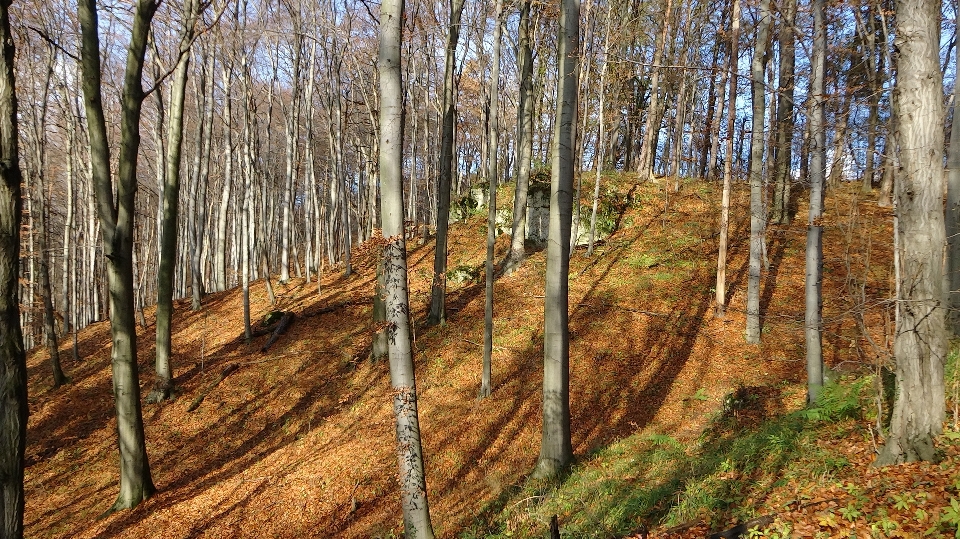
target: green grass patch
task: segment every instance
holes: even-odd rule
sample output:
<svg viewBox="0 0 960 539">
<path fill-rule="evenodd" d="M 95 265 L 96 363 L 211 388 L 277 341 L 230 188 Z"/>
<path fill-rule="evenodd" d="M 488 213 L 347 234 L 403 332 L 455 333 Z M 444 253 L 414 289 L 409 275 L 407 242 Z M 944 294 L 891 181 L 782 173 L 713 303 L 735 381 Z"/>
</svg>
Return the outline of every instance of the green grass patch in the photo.
<svg viewBox="0 0 960 539">
<path fill-rule="evenodd" d="M 782 388 L 739 388 L 723 399 L 709 424 L 697 440 L 682 441 L 663 433 L 637 433 L 595 450 L 573 468 L 563 480 L 550 484 L 528 482 L 489 509 L 460 537 L 542 537 L 553 514 L 560 515 L 564 537 L 605 537 L 629 535 L 644 525 L 650 528 L 677 525 L 701 519 L 719 528 L 734 520 L 757 517 L 755 508 L 777 488 L 811 476 L 830 481 L 851 464 L 840 455 L 831 452 L 816 441 L 849 436 L 859 427 L 849 418 L 858 417 L 873 381 L 868 377 L 825 387 L 817 407 L 751 422 L 751 413 L 782 397 Z M 848 510 L 852 518 L 855 507 Z"/>
</svg>

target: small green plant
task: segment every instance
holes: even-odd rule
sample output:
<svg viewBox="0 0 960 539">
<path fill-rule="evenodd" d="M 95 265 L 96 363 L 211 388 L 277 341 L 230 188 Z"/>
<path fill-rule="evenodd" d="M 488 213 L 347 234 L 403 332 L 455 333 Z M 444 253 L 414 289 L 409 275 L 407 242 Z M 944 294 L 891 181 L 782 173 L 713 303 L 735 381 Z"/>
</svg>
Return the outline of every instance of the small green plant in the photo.
<svg viewBox="0 0 960 539">
<path fill-rule="evenodd" d="M 689 398 L 703 402 L 709 400 L 709 396 L 703 388 L 700 388 Z"/>
<path fill-rule="evenodd" d="M 902 494 L 892 494 L 891 497 L 895 509 L 903 511 L 909 510 L 912 506 L 916 504 L 916 500 L 910 492 Z"/>
<path fill-rule="evenodd" d="M 940 522 L 949 526 L 955 529 L 955 538 L 960 539 L 960 500 L 954 497 L 951 497 L 948 507 L 945 508 L 940 517 Z"/>
<path fill-rule="evenodd" d="M 840 513 L 842 517 L 850 523 L 854 523 L 857 519 L 861 517 L 863 513 L 857 506 L 854 502 L 850 502 L 846 507 L 840 509 Z"/>
</svg>

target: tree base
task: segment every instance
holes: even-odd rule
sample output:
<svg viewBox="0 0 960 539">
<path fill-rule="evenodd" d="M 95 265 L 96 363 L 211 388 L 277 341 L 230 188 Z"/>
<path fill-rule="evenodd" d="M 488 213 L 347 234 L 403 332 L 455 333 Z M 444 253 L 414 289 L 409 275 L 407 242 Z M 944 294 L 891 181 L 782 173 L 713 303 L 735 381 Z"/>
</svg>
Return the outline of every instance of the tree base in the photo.
<svg viewBox="0 0 960 539">
<path fill-rule="evenodd" d="M 930 462 L 939 462 L 939 456 L 934 445 L 932 435 L 927 435 L 915 439 L 909 440 L 893 437 L 888 440 L 873 463 L 872 467 L 880 467 L 921 461 Z"/>
<path fill-rule="evenodd" d="M 173 400 L 174 396 L 174 383 L 170 380 L 162 380 L 158 379 L 144 401 L 149 404 L 157 404 L 167 400 Z"/>
</svg>

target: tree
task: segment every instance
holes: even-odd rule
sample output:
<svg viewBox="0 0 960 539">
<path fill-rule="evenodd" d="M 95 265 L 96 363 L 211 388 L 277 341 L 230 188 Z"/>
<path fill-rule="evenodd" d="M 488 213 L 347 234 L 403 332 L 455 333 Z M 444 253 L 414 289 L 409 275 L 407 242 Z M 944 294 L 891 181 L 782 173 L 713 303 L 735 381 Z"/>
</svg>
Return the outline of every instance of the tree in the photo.
<svg viewBox="0 0 960 539">
<path fill-rule="evenodd" d="M 397 451 L 405 538 L 432 539 L 434 535 L 430 518 L 419 426 L 416 385 L 411 342 L 402 184 L 403 113 L 400 51 L 404 0 L 384 0 L 381 5 L 378 68 L 380 76 L 380 147 L 381 213 L 385 243 L 383 250 L 384 287 L 391 381 L 394 392 L 394 412 L 396 417 Z"/>
<path fill-rule="evenodd" d="M 450 196 L 454 171 L 453 163 L 454 149 L 454 137 L 456 110 L 456 81 L 455 76 L 456 52 L 460 30 L 460 21 L 466 0 L 451 0 L 449 32 L 446 46 L 442 106 L 441 143 L 439 161 L 439 179 L 437 189 L 436 243 L 434 261 L 434 274 L 432 283 L 430 311 L 428 317 L 428 323 L 437 324 L 445 322 L 446 316 L 445 302 L 446 290 L 447 248 L 450 211 Z"/>
<path fill-rule="evenodd" d="M 133 230 L 137 184 L 137 162 L 140 138 L 139 125 L 144 94 L 141 79 L 150 23 L 157 8 L 155 0 L 138 0 L 134 10 L 121 99 L 121 108 L 119 165 L 115 184 L 111 175 L 111 159 L 101 95 L 101 67 L 96 0 L 81 0 L 78 4 L 81 38 L 82 87 L 87 118 L 92 173 L 98 214 L 103 236 L 103 248 L 107 268 L 112 344 L 111 355 L 120 458 L 120 494 L 109 512 L 134 507 L 155 492 L 146 451 L 139 387 L 133 289 Z"/>
<path fill-rule="evenodd" d="M 759 20 L 755 48 L 751 64 L 752 126 L 750 144 L 750 220 L 751 224 L 748 284 L 746 312 L 746 342 L 755 344 L 760 342 L 761 333 L 760 314 L 760 282 L 764 243 L 764 233 L 766 217 L 763 205 L 763 184 L 762 177 L 765 140 L 764 129 L 766 107 L 764 78 L 767 64 L 772 18 L 769 0 L 761 0 L 759 8 Z"/>
<path fill-rule="evenodd" d="M 813 43 L 810 88 L 811 100 L 809 122 L 811 140 L 809 174 L 810 180 L 810 199 L 807 232 L 805 284 L 805 324 L 806 362 L 808 382 L 807 404 L 815 402 L 823 385 L 822 328 L 821 314 L 822 310 L 821 288 L 823 259 L 822 250 L 822 234 L 823 192 L 826 170 L 825 156 L 826 130 L 824 124 L 825 80 L 825 65 L 827 45 L 825 15 L 825 0 L 814 0 L 812 5 L 813 17 Z"/>
<path fill-rule="evenodd" d="M 960 336 L 960 107 L 960 84 L 954 82 L 953 111 L 947 161 L 947 202 L 945 212 L 945 230 L 948 244 L 947 255 L 947 270 L 944 281 L 948 325 L 954 336 Z M 956 66 L 960 73 L 960 47 L 956 47 Z M 871 118 L 873 114 L 873 108 L 871 108 Z M 863 185 L 867 185 L 866 178 Z"/>
<path fill-rule="evenodd" d="M 169 398 L 172 387 L 172 371 L 170 363 L 174 268 L 176 262 L 179 212 L 181 157 L 183 134 L 185 92 L 189 70 L 190 48 L 192 44 L 197 16 L 197 0 L 185 0 L 183 7 L 183 26 L 179 45 L 177 49 L 178 59 L 174 73 L 173 84 L 168 111 L 169 117 L 161 213 L 159 265 L 157 273 L 156 339 L 155 352 L 156 383 L 147 398 L 147 402 L 160 402 Z"/>
<path fill-rule="evenodd" d="M 556 477 L 566 469 L 572 460 L 572 447 L 570 429 L 569 384 L 568 280 L 570 240 L 572 217 L 575 133 L 578 83 L 579 18 L 580 0 L 563 0 L 561 6 L 558 46 L 559 73 L 557 80 L 557 96 L 555 130 L 551 150 L 551 188 L 544 309 L 544 350 L 543 419 L 540 455 L 534 473 L 534 477 L 549 478 Z"/>
<path fill-rule="evenodd" d="M 495 27 L 493 41 L 492 64 L 489 99 L 489 136 L 486 172 L 488 187 L 488 214 L 485 271 L 486 276 L 485 289 L 485 321 L 482 377 L 480 393 L 481 398 L 489 396 L 492 390 L 493 311 L 494 296 L 494 249 L 496 240 L 497 192 L 499 176 L 498 156 L 499 152 L 499 92 L 501 40 L 503 23 L 503 0 L 496 0 Z"/>
<path fill-rule="evenodd" d="M 899 51 L 897 63 L 897 81 L 893 95 L 899 162 L 895 179 L 899 252 L 897 308 L 899 321 L 894 342 L 896 366 L 897 395 L 892 413 L 889 437 L 874 463 L 878 466 L 921 460 L 933 460 L 935 456 L 933 438 L 941 432 L 945 412 L 944 371 L 947 349 L 943 302 L 943 249 L 946 241 L 943 217 L 943 95 L 938 53 L 940 41 L 940 3 L 932 0 L 896 0 L 895 49 Z"/>
<path fill-rule="evenodd" d="M 778 224 L 790 224 L 790 193 L 792 180 L 791 167 L 794 126 L 795 39 L 796 35 L 794 27 L 796 22 L 797 6 L 796 0 L 787 0 L 782 8 L 780 29 L 778 39 L 780 56 L 778 98 L 777 96 L 775 142 L 772 149 L 773 157 L 773 177 L 775 184 L 771 220 Z"/>
<path fill-rule="evenodd" d="M 717 317 L 724 318 L 726 309 L 726 274 L 729 228 L 729 211 L 733 169 L 733 147 L 734 127 L 736 118 L 738 46 L 739 42 L 740 16 L 740 0 L 733 0 L 731 23 L 731 34 L 730 53 L 728 61 L 729 77 L 729 90 L 728 94 L 729 102 L 727 112 L 727 130 L 725 142 L 725 153 L 723 183 L 721 199 L 721 212 L 719 228 L 718 253 L 718 266 L 715 290 L 715 313 Z"/>
<path fill-rule="evenodd" d="M 588 247 L 586 256 L 592 256 L 594 248 L 596 235 L 597 216 L 600 196 L 601 174 L 603 166 L 605 129 L 604 119 L 605 91 L 606 93 L 605 80 L 607 75 L 610 59 L 609 54 L 612 4 L 608 3 L 606 11 L 603 51 L 603 63 L 600 76 L 599 85 L 598 125 L 597 150 L 598 154 L 595 158 L 596 173 L 592 203 Z"/>
<path fill-rule="evenodd" d="M 23 537 L 24 493 L 24 460 L 28 413 L 26 356 L 21 331 L 18 287 L 20 251 L 20 228 L 22 215 L 21 183 L 23 178 L 19 163 L 17 115 L 14 68 L 14 43 L 9 20 L 10 0 L 0 0 L 0 42 L 2 49 L 0 56 L 0 503 L 2 511 L 0 534 L 3 538 L 19 539 Z"/>
<path fill-rule="evenodd" d="M 534 129 L 533 125 L 534 107 L 532 36 L 530 11 L 532 0 L 523 0 L 520 5 L 519 36 L 519 66 L 520 78 L 519 99 L 517 113 L 517 177 L 513 208 L 511 235 L 511 247 L 507 259 L 502 266 L 505 274 L 514 271 L 526 255 L 525 249 L 527 202 L 533 146 Z"/>
</svg>

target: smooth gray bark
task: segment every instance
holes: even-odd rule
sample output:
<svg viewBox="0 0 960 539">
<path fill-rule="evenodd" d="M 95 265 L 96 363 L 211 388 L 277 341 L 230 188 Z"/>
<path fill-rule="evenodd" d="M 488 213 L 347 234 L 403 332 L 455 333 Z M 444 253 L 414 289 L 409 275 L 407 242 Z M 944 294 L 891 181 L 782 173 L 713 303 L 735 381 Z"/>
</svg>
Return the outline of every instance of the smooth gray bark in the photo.
<svg viewBox="0 0 960 539">
<path fill-rule="evenodd" d="M 177 252 L 177 240 L 180 215 L 179 209 L 180 191 L 181 155 L 183 137 L 184 107 L 187 79 L 189 75 L 190 47 L 193 38 L 196 15 L 196 0 L 185 0 L 183 16 L 184 16 L 179 48 L 180 56 L 175 70 L 168 109 L 168 125 L 164 180 L 161 204 L 160 243 L 157 277 L 156 332 L 155 357 L 156 381 L 146 401 L 156 403 L 170 398 L 172 386 L 171 349 L 171 329 L 173 305 L 173 283 Z"/>
<path fill-rule="evenodd" d="M 572 218 L 575 134 L 576 126 L 579 59 L 579 0 L 563 0 L 561 6 L 558 46 L 559 71 L 557 79 L 557 101 L 555 129 L 551 152 L 551 189 L 544 310 L 544 356 L 543 411 L 541 449 L 534 476 L 544 478 L 556 478 L 567 469 L 573 458 L 570 428 L 569 383 L 569 306 L 568 289 L 570 237 Z"/>
<path fill-rule="evenodd" d="M 764 127 L 766 106 L 764 77 L 767 61 L 772 19 L 769 0 L 762 0 L 759 9 L 759 20 L 754 53 L 751 65 L 752 87 L 751 95 L 753 108 L 750 147 L 750 220 L 751 224 L 745 334 L 746 342 L 754 344 L 759 343 L 761 338 L 760 307 L 760 287 L 766 217 L 763 201 L 763 166 L 765 131 Z"/>
<path fill-rule="evenodd" d="M 809 172 L 810 184 L 810 199 L 807 232 L 805 281 L 805 329 L 807 388 L 807 404 L 814 404 L 824 383 L 822 348 L 822 299 L 821 295 L 823 258 L 822 249 L 822 235 L 823 193 L 826 171 L 825 153 L 826 137 L 826 128 L 824 124 L 826 55 L 827 41 L 826 11 L 825 0 L 813 0 L 813 44 L 810 89 L 810 125 L 811 139 Z"/>
<path fill-rule="evenodd" d="M 383 254 L 386 311 L 387 315 L 390 369 L 396 425 L 400 491 L 404 523 L 404 536 L 410 539 L 432 539 L 434 534 L 430 518 L 417 407 L 417 396 L 411 340 L 402 186 L 403 111 L 400 50 L 404 0 L 384 0 L 381 5 L 378 67 L 380 78 L 380 153 L 381 213 L 385 243 Z"/>
<path fill-rule="evenodd" d="M 499 152 L 499 90 L 501 43 L 503 23 L 503 0 L 496 0 L 496 22 L 493 39 L 492 63 L 489 100 L 489 137 L 487 163 L 486 167 L 488 186 L 488 214 L 485 271 L 486 276 L 485 289 L 485 316 L 482 379 L 479 393 L 481 398 L 489 396 L 492 391 L 492 369 L 494 294 L 494 250 L 496 239 L 497 192 L 499 176 L 498 156 Z"/>
<path fill-rule="evenodd" d="M 141 108 L 144 96 L 141 80 L 150 22 L 157 8 L 155 0 L 139 0 L 134 9 L 121 101 L 119 168 L 115 184 L 111 175 L 110 154 L 101 95 L 101 69 L 96 0 L 81 0 L 78 4 L 81 38 L 82 83 L 87 120 L 91 162 L 97 211 L 102 230 L 108 280 L 112 349 L 113 390 L 116 408 L 120 465 L 120 494 L 109 512 L 135 507 L 155 492 L 147 456 L 141 408 L 134 313 L 132 252 L 135 205 L 137 161 L 140 138 L 139 128 Z"/>
</svg>

